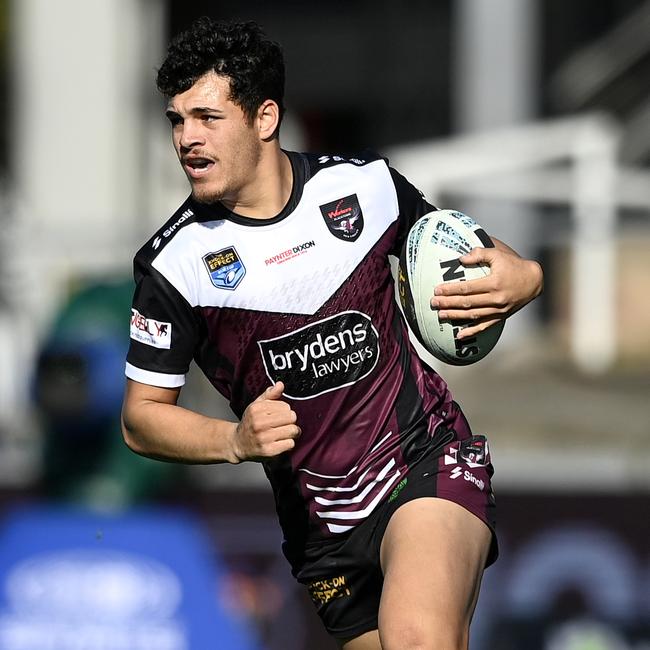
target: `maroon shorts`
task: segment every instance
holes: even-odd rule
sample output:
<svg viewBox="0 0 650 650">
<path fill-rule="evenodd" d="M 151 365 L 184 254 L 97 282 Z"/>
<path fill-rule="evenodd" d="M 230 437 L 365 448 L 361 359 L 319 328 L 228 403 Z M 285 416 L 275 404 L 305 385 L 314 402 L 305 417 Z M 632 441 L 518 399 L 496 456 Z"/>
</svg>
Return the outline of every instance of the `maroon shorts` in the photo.
<svg viewBox="0 0 650 650">
<path fill-rule="evenodd" d="M 379 558 L 381 541 L 392 514 L 404 503 L 422 497 L 439 497 L 458 503 L 483 521 L 492 530 L 492 540 L 486 566 L 494 562 L 498 553 L 495 532 L 495 501 L 491 486 L 491 479 L 493 472 L 486 436 L 472 434 L 468 426 L 457 426 L 461 431 L 449 430 L 447 439 L 423 456 L 396 487 L 386 501 L 367 519 L 342 540 L 308 548 L 305 562 L 296 575 L 298 581 L 305 585 L 328 632 L 338 639 L 349 639 L 377 628 L 379 607 L 383 581 Z M 457 414 L 466 425 L 461 410 Z"/>
</svg>

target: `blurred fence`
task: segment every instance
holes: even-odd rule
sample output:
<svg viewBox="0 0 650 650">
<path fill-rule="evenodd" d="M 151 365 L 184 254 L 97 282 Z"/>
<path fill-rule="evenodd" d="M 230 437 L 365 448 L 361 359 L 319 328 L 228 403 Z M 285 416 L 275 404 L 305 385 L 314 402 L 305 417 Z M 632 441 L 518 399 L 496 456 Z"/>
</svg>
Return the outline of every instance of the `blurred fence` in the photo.
<svg viewBox="0 0 650 650">
<path fill-rule="evenodd" d="M 603 115 L 585 115 L 448 139 L 444 142 L 423 142 L 394 148 L 389 154 L 392 162 L 436 204 L 446 196 L 514 202 L 520 205 L 561 205 L 571 214 L 572 228 L 569 238 L 570 256 L 570 352 L 575 363 L 586 372 L 604 372 L 617 361 L 617 280 L 618 214 L 623 209 L 643 210 L 647 220 L 648 240 L 650 244 L 650 171 L 620 166 L 620 133 L 615 122 Z M 522 219 L 532 216 L 522 208 Z"/>
</svg>

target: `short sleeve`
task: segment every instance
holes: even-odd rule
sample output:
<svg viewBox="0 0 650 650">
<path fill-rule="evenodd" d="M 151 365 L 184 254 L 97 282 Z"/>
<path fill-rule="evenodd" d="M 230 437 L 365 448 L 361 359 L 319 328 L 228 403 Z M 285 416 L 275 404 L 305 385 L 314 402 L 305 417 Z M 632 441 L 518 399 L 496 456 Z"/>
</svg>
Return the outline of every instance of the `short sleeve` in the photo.
<svg viewBox="0 0 650 650">
<path fill-rule="evenodd" d="M 437 209 L 427 201 L 423 194 L 403 176 L 391 167 L 390 172 L 395 188 L 397 196 L 399 213 L 398 220 L 398 231 L 394 249 L 391 254 L 398 255 L 411 227 L 419 218 L 428 213 Z"/>
<path fill-rule="evenodd" d="M 136 283 L 131 312 L 130 329 L 130 346 L 127 354 L 126 376 L 138 382 L 168 388 L 175 388 L 183 385 L 198 342 L 200 324 L 197 315 L 191 306 L 172 284 L 158 271 L 149 264 L 136 258 L 134 265 L 134 275 Z"/>
</svg>

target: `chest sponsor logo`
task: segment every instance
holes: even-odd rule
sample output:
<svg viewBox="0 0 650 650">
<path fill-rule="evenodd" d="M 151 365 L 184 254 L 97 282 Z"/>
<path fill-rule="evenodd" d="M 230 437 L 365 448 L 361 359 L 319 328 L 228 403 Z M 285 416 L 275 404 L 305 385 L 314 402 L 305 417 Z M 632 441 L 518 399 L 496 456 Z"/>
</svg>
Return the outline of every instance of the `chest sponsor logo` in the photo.
<svg viewBox="0 0 650 650">
<path fill-rule="evenodd" d="M 206 254 L 202 259 L 209 274 L 212 284 L 219 289 L 235 290 L 241 282 L 246 274 L 246 270 L 242 261 L 234 247 L 228 247 L 219 251 Z"/>
<path fill-rule="evenodd" d="M 275 264 L 280 264 L 301 255 L 316 245 L 314 240 L 310 240 L 297 245 L 270 257 L 265 260 L 265 265 L 267 266 Z"/>
<path fill-rule="evenodd" d="M 295 399 L 307 399 L 354 384 L 369 375 L 376 366 L 380 354 L 378 333 L 369 317 L 361 312 L 347 311 L 309 325 L 283 336 L 258 342 L 267 375 L 272 382 L 281 381 L 285 384 L 285 396 Z"/>
<path fill-rule="evenodd" d="M 355 241 L 359 238 L 364 226 L 363 214 L 356 193 L 320 206 L 319 206 L 323 217 L 331 233 L 338 238 L 345 241 Z"/>
<path fill-rule="evenodd" d="M 170 349 L 171 345 L 171 337 L 172 327 L 171 323 L 158 321 L 144 316 L 136 309 L 131 309 L 132 313 L 130 325 L 130 338 L 141 343 L 154 347 L 164 349 Z"/>
</svg>

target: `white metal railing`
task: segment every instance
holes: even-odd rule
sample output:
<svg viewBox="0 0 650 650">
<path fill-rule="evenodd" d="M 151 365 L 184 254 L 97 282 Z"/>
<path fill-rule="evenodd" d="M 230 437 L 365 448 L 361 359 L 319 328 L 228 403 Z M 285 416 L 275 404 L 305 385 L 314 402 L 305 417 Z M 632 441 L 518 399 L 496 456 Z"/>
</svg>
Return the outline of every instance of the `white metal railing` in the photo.
<svg viewBox="0 0 650 650">
<path fill-rule="evenodd" d="M 573 359 L 583 371 L 594 373 L 606 370 L 616 360 L 616 230 L 618 209 L 624 207 L 641 208 L 650 212 L 650 174 L 641 170 L 621 168 L 618 164 L 620 133 L 617 123 L 603 114 L 589 114 L 580 116 L 518 126 L 506 129 L 399 146 L 387 152 L 391 162 L 434 202 L 444 193 L 457 192 L 469 197 L 506 199 L 533 202 L 555 202 L 570 206 L 574 226 L 571 239 L 572 265 L 570 344 Z"/>
</svg>

